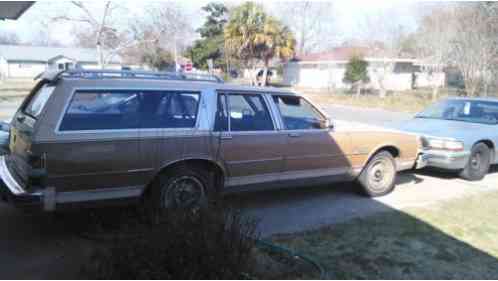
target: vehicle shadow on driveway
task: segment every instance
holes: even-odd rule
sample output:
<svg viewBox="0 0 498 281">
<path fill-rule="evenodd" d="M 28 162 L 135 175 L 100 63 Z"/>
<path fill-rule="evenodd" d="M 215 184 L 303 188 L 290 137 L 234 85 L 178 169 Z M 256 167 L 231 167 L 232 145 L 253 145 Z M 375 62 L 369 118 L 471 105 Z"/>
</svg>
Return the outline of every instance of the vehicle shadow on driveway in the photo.
<svg viewBox="0 0 498 281">
<path fill-rule="evenodd" d="M 306 250 L 308 255 L 314 256 L 314 247 L 350 248 L 358 253 L 365 251 L 371 256 L 396 254 L 396 249 L 412 247 L 411 257 L 400 257 L 399 264 L 388 265 L 393 270 L 381 277 L 418 278 L 450 278 L 452 268 L 462 273 L 462 267 L 474 275 L 463 275 L 459 278 L 471 277 L 490 278 L 498 278 L 498 260 L 485 252 L 450 236 L 420 219 L 411 216 L 380 201 L 410 189 L 413 183 L 421 183 L 424 179 L 415 174 L 402 173 L 398 180 L 398 187 L 392 195 L 382 197 L 380 200 L 361 196 L 355 191 L 358 187 L 353 183 L 339 183 L 329 186 L 321 186 L 230 195 L 225 199 L 229 204 L 260 220 L 260 230 L 264 238 L 279 233 L 290 233 L 322 227 L 334 228 L 334 225 L 357 218 L 368 220 L 369 215 L 387 212 L 391 214 L 389 221 L 378 221 L 374 224 L 368 223 L 358 229 L 355 237 L 348 240 L 339 238 L 323 242 L 319 236 Z M 117 214 L 129 212 L 130 208 L 108 208 L 67 212 L 55 216 L 51 214 L 27 214 L 0 204 L 0 220 L 2 224 L 0 235 L 0 276 L 5 279 L 76 279 L 81 266 L 89 260 L 97 242 L 82 238 L 81 233 L 95 229 L 89 216 L 107 217 L 111 221 Z M 332 251 L 328 257 L 317 257 L 324 261 L 333 257 L 349 263 L 348 268 L 365 267 L 365 257 L 339 251 Z M 400 241 L 394 241 L 380 237 L 372 237 L 374 228 L 382 228 L 384 224 L 391 224 L 390 228 L 399 232 Z M 425 266 L 425 275 L 397 275 L 402 268 Z M 480 264 L 479 268 L 468 268 L 464 261 L 473 261 Z M 382 267 L 381 261 L 372 259 L 366 266 Z M 120 216 L 116 223 L 126 224 L 128 222 Z M 395 226 L 398 221 L 404 221 L 399 229 Z M 423 236 L 415 236 L 415 231 L 420 231 Z M 385 253 L 387 245 L 393 253 Z M 416 258 L 420 265 L 410 261 Z M 376 278 L 377 275 L 367 275 L 366 277 Z M 339 229 L 334 235 L 342 235 Z"/>
</svg>

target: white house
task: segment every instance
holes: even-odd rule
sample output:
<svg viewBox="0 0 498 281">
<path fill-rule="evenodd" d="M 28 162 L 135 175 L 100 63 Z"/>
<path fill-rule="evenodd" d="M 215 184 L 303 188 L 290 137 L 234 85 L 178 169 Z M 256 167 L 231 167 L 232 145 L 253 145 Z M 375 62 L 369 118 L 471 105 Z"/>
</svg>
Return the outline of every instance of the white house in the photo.
<svg viewBox="0 0 498 281">
<path fill-rule="evenodd" d="M 97 59 L 97 49 L 77 48 L 49 47 L 31 46 L 8 45 L 0 45 L 0 79 L 31 79 L 45 70 L 54 69 L 64 70 L 73 68 L 77 66 L 87 69 L 94 69 L 99 67 Z M 106 68 L 115 69 L 120 69 L 122 65 L 120 56 L 116 55 L 109 59 Z"/>
<path fill-rule="evenodd" d="M 368 73 L 370 78 L 370 82 L 366 87 L 372 89 L 379 89 L 381 82 L 386 90 L 397 90 L 399 91 L 411 89 L 416 86 L 427 86 L 431 83 L 444 83 L 444 72 L 437 81 L 427 79 L 425 74 L 420 72 L 420 64 L 416 59 L 400 58 L 392 58 L 382 57 L 376 54 L 375 50 L 371 50 L 363 47 L 338 47 L 328 52 L 305 55 L 287 63 L 284 67 L 283 76 L 283 80 L 285 84 L 297 87 L 317 89 L 326 89 L 349 88 L 350 84 L 343 82 L 344 75 L 348 61 L 354 55 L 361 55 L 364 60 L 368 62 Z"/>
</svg>

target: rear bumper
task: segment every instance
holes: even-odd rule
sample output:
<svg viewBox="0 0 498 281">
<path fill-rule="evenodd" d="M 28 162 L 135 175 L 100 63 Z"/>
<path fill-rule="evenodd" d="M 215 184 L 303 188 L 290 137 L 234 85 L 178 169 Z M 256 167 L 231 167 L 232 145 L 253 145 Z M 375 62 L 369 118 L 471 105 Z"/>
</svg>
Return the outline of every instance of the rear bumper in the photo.
<svg viewBox="0 0 498 281">
<path fill-rule="evenodd" d="M 43 197 L 42 193 L 38 192 L 30 193 L 25 190 L 13 177 L 8 169 L 5 156 L 0 156 L 0 199 L 3 201 L 13 205 L 17 207 L 26 208 L 31 208 L 33 207 L 38 208 L 43 206 Z"/>
<path fill-rule="evenodd" d="M 0 156 L 0 199 L 5 202 L 15 205 L 17 207 L 24 207 L 28 208 L 35 207 L 41 207 L 43 204 L 43 197 L 42 193 L 37 192 L 31 193 L 27 192 L 12 176 L 9 171 L 7 167 L 5 156 Z"/>
<path fill-rule="evenodd" d="M 144 190 L 144 186 L 137 186 L 113 188 L 107 188 L 91 190 L 86 190 L 67 192 L 56 192 L 55 188 L 51 187 L 44 187 L 35 192 L 29 192 L 22 187 L 14 178 L 8 169 L 5 156 L 0 156 L 0 200 L 24 209 L 35 209 L 47 211 L 54 211 L 58 207 L 66 207 L 83 205 L 90 206 L 95 206 L 101 203 L 107 204 L 112 203 L 136 201 L 141 198 Z"/>
</svg>

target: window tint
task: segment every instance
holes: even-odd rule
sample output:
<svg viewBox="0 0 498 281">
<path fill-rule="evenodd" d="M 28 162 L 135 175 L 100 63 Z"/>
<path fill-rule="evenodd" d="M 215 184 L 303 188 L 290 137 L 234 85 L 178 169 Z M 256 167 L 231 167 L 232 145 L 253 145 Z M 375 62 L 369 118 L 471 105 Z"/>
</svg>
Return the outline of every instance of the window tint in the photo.
<svg viewBox="0 0 498 281">
<path fill-rule="evenodd" d="M 48 100 L 53 92 L 55 88 L 54 86 L 49 86 L 45 83 L 31 99 L 27 105 L 24 111 L 24 113 L 25 113 L 35 118 L 36 118 L 40 115 Z"/>
<path fill-rule="evenodd" d="M 314 129 L 322 129 L 326 127 L 326 121 L 324 117 L 308 102 L 304 99 L 299 97 L 289 96 L 274 96 L 274 100 L 278 107 L 280 111 L 286 129 L 289 130 Z"/>
<path fill-rule="evenodd" d="M 197 111 L 199 100 L 199 94 L 193 93 L 186 93 L 155 91 L 133 91 L 80 91 L 76 92 L 62 121 L 60 131 L 89 130 L 118 129 L 153 128 L 191 128 L 195 126 L 197 115 Z"/>
<path fill-rule="evenodd" d="M 228 131 L 228 113 L 226 101 L 226 95 L 220 94 L 218 97 L 217 106 L 217 110 L 215 120 L 214 130 L 217 131 Z"/>
<path fill-rule="evenodd" d="M 261 95 L 231 94 L 228 97 L 230 124 L 230 131 L 251 131 L 274 130 L 272 119 Z"/>
</svg>

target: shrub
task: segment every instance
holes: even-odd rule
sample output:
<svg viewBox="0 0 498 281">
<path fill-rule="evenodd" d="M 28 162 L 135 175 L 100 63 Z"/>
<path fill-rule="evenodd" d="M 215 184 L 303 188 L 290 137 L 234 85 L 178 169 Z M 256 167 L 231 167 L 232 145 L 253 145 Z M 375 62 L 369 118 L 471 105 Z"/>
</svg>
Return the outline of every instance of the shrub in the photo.
<svg viewBox="0 0 498 281">
<path fill-rule="evenodd" d="M 162 223 L 155 225 L 144 225 L 138 234 L 128 237 L 121 235 L 115 237 L 112 241 L 108 242 L 93 256 L 91 264 L 85 267 L 82 272 L 83 278 L 96 279 L 239 279 L 247 273 L 251 271 L 252 261 L 251 257 L 254 246 L 254 239 L 256 232 L 256 222 L 243 216 L 239 211 L 222 209 L 221 206 L 206 210 L 200 210 L 194 213 L 180 210 L 167 212 L 162 218 Z"/>
</svg>

